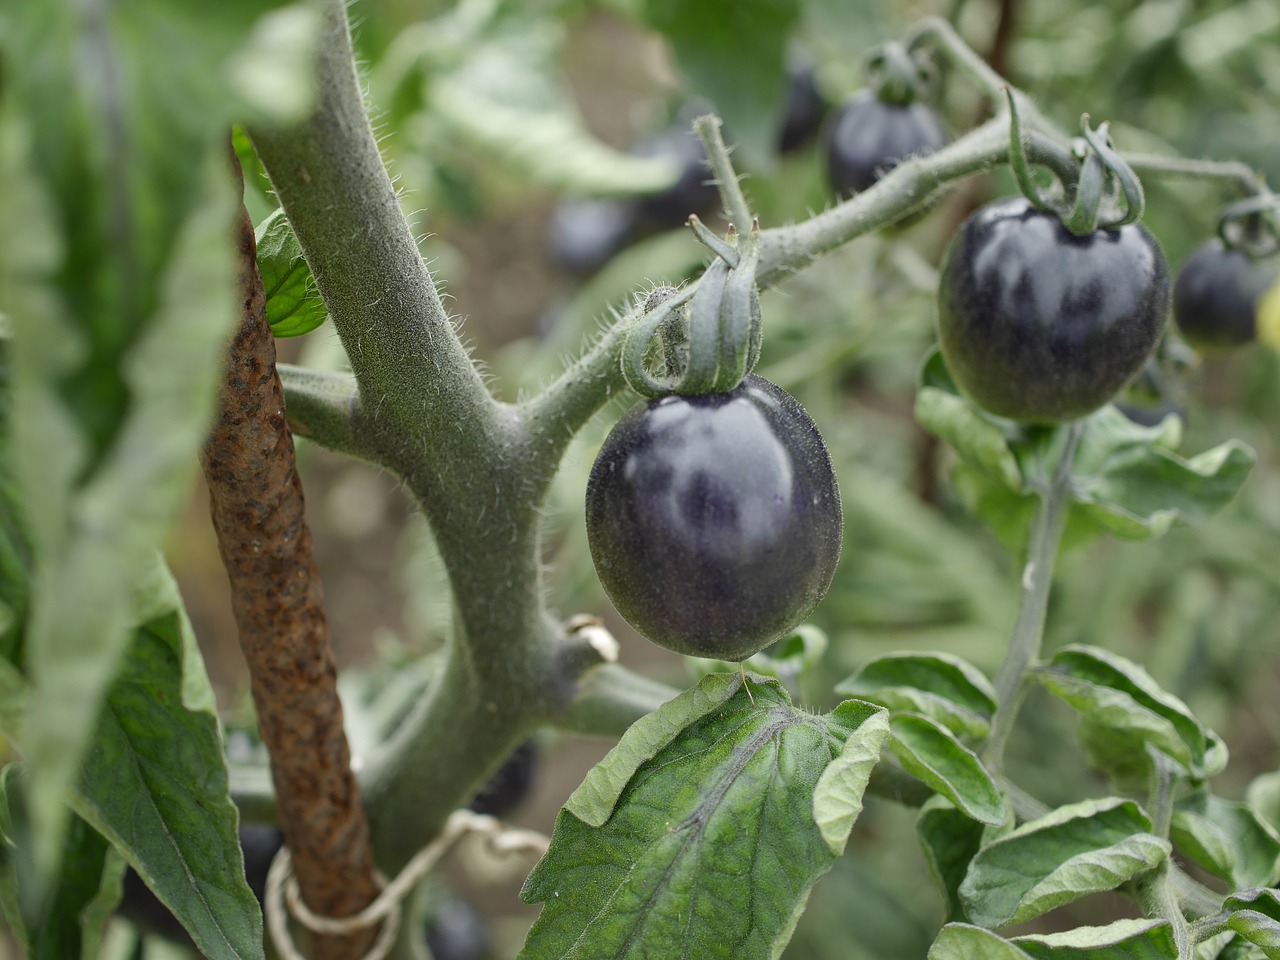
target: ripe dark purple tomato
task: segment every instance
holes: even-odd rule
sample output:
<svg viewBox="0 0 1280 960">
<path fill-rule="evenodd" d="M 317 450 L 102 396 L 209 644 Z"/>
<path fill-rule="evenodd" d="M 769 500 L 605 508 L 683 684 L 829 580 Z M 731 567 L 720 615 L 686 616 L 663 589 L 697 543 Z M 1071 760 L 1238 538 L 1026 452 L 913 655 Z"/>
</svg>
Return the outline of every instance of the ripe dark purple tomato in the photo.
<svg viewBox="0 0 1280 960">
<path fill-rule="evenodd" d="M 598 577 L 619 613 L 648 639 L 683 654 L 742 661 L 794 627 L 812 611 L 830 586 L 841 548 L 842 514 L 836 479 L 828 453 L 814 423 L 795 399 L 771 382 L 750 374 L 732 392 L 689 396 L 672 395 L 639 404 L 621 418 L 604 442 L 591 471 L 586 498 L 587 533 Z"/>
<path fill-rule="evenodd" d="M 938 329 L 943 357 L 958 387 L 977 404 L 993 414 L 1033 423 L 1063 422 L 1085 416 L 1111 400 L 1142 369 L 1164 332 L 1170 297 L 1168 266 L 1159 244 L 1145 228 L 1136 224 L 1075 237 L 1055 215 L 1038 210 L 1021 196 L 990 202 L 963 223 L 947 250 L 940 279 Z"/>
<path fill-rule="evenodd" d="M 1255 339 L 1257 308 L 1260 297 L 1277 278 L 1276 261 L 1255 261 L 1242 251 L 1226 248 L 1220 239 L 1214 238 L 1201 245 L 1182 265 L 1173 288 L 1173 317 L 1181 333 L 1188 342 L 1203 349 L 1227 349 L 1243 345 Z"/>
<path fill-rule="evenodd" d="M 942 124 L 930 106 L 918 100 L 905 104 L 883 102 L 870 90 L 862 90 L 849 97 L 830 119 L 825 139 L 825 148 L 828 182 L 834 193 L 844 198 L 865 190 L 908 157 L 933 153 L 946 144 L 949 138 Z"/>
<path fill-rule="evenodd" d="M 668 230 L 684 226 L 691 213 L 704 217 L 718 208 L 719 198 L 701 141 L 689 126 L 678 126 L 636 144 L 632 151 L 635 155 L 670 157 L 681 165 L 677 181 L 661 192 L 642 196 L 636 200 L 637 219 L 641 226 L 653 230 Z"/>
<path fill-rule="evenodd" d="M 789 66 L 787 78 L 788 83 L 783 112 L 783 118 L 778 137 L 778 149 L 780 153 L 789 153 L 799 149 L 819 133 L 829 105 L 818 88 L 813 65 L 806 60 L 797 58 Z"/>
</svg>

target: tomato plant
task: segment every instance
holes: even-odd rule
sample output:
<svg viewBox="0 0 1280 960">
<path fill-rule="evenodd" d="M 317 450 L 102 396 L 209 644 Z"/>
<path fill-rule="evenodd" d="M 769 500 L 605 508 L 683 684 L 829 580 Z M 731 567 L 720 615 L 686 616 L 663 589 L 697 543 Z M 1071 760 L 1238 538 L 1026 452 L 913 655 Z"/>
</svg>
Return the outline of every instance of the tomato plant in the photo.
<svg viewBox="0 0 1280 960">
<path fill-rule="evenodd" d="M 830 585 L 840 553 L 842 521 L 837 483 L 824 443 L 811 419 L 792 397 L 762 378 L 750 376 L 731 392 L 688 396 L 672 395 L 640 404 L 615 424 L 596 458 L 587 488 L 586 527 L 598 576 L 618 611 L 647 638 L 682 654 L 740 661 L 786 633 L 811 613 Z"/>
<path fill-rule="evenodd" d="M 1169 302 L 1169 274 L 1164 254 L 1156 240 L 1140 224 L 1074 236 L 1053 213 L 1040 211 L 1022 197 L 992 202 L 965 221 L 947 251 L 940 279 L 938 333 L 943 354 L 958 386 L 980 406 L 997 415 L 1029 422 L 1060 422 L 1084 416 L 1111 400 L 1142 369 L 1163 334 Z"/>
<path fill-rule="evenodd" d="M 998 24 L 969 2 L 906 25 L 889 5 L 763 0 L 369 5 L 355 25 L 340 1 L 205 4 L 0 4 L 0 789 L 0 953 L 116 959 L 156 954 L 137 898 L 211 960 L 420 958 L 426 948 L 468 956 L 912 960 L 1259 960 L 1280 939 L 1280 807 L 1272 638 L 1280 607 L 1274 494 L 1280 366 L 1265 347 L 1205 365 L 1164 329 L 1169 293 L 1162 248 L 1179 262 L 1218 219 L 1254 253 L 1275 247 L 1280 111 L 1266 96 L 1275 21 L 1268 3 L 1000 3 Z M 829 143 L 793 147 L 788 109 L 860 89 L 861 123 L 832 118 Z M 566 261 L 591 277 L 552 271 L 547 229 L 560 202 L 605 218 Z M 868 187 L 823 189 L 828 147 L 848 139 Z M 1260 300 L 1262 345 L 1280 293 Z M 534 329 L 550 304 L 564 304 L 562 323 Z M 707 111 L 670 123 L 674 102 Z"/>
</svg>

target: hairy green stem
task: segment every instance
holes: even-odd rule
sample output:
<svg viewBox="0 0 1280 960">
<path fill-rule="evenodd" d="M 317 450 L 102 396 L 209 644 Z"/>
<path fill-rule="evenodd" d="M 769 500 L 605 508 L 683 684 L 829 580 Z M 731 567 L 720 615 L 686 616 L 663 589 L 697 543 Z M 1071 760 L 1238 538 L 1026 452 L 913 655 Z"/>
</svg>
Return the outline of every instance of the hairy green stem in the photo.
<svg viewBox="0 0 1280 960">
<path fill-rule="evenodd" d="M 1147 753 L 1151 761 L 1150 785 L 1148 805 L 1148 812 L 1153 822 L 1152 832 L 1157 836 L 1167 839 L 1169 835 L 1173 810 L 1175 771 L 1172 761 L 1156 748 L 1148 746 Z"/>
<path fill-rule="evenodd" d="M 371 441 L 385 452 L 386 459 L 402 461 L 418 445 L 430 445 L 435 456 L 457 452 L 474 456 L 477 446 L 494 443 L 495 404 L 442 306 L 438 291 L 420 254 L 378 150 L 365 109 L 355 66 L 344 3 L 330 0 L 317 61 L 317 99 L 314 114 L 297 128 L 255 127 L 249 132 L 302 248 L 350 360 L 368 414 L 365 426 Z M 468 422 L 469 430 L 457 430 L 459 422 Z"/>
<path fill-rule="evenodd" d="M 924 44 L 929 44 L 965 73 L 994 101 L 998 101 L 1003 97 L 1002 90 L 1008 85 L 1006 80 L 998 73 L 962 39 L 951 24 L 940 16 L 923 19 L 906 37 L 906 47 L 913 50 Z"/>
<path fill-rule="evenodd" d="M 703 143 L 711 169 L 729 220 L 740 237 L 745 237 L 752 229 L 753 219 L 738 176 L 734 169 L 720 132 L 721 120 L 712 114 L 695 118 L 693 125 L 694 130 Z"/>
<path fill-rule="evenodd" d="M 1170 863 L 1166 861 L 1139 884 L 1138 891 L 1140 901 L 1147 916 L 1166 920 L 1171 926 L 1179 960 L 1191 960 L 1194 949 L 1194 939 L 1170 877 Z"/>
<path fill-rule="evenodd" d="M 1134 171 L 1164 176 L 1223 180 L 1231 184 L 1246 197 L 1266 192 L 1265 183 L 1258 172 L 1246 164 L 1238 161 L 1217 161 L 1151 154 L 1135 154 L 1125 153 L 1124 159 Z"/>
<path fill-rule="evenodd" d="M 368 446 L 362 426 L 363 413 L 356 382 L 352 374 L 316 370 L 280 363 L 277 368 L 286 394 L 286 413 L 291 431 L 296 436 L 305 437 L 329 449 L 361 459 L 372 460 L 375 452 Z"/>
<path fill-rule="evenodd" d="M 1040 503 L 1032 522 L 1026 561 L 1022 577 L 1019 607 L 1008 651 L 999 671 L 996 682 L 997 708 L 983 758 L 992 772 L 998 774 L 1002 769 L 1004 751 L 1026 691 L 1027 671 L 1040 654 L 1048 602 L 1057 555 L 1070 504 L 1070 486 L 1075 453 L 1083 426 L 1077 421 L 1067 427 L 1064 445 L 1052 477 L 1040 494 Z"/>
</svg>

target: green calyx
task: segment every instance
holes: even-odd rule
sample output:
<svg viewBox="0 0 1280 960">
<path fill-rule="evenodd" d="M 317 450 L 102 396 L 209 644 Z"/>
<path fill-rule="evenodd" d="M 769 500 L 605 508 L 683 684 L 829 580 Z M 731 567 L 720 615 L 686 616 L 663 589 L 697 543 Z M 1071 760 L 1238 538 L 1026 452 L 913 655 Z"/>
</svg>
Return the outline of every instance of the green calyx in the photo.
<svg viewBox="0 0 1280 960">
<path fill-rule="evenodd" d="M 1226 248 L 1240 250 L 1253 259 L 1265 258 L 1274 254 L 1280 249 L 1280 231 L 1277 226 L 1276 213 L 1280 206 L 1280 197 L 1267 191 L 1234 202 L 1225 207 L 1218 223 L 1217 233 Z"/>
<path fill-rule="evenodd" d="M 890 41 L 870 51 L 863 62 L 863 71 L 868 83 L 882 102 L 899 105 L 906 105 L 917 99 L 927 98 L 935 82 L 934 72 L 931 65 L 913 55 L 912 51 L 901 43 Z"/>
<path fill-rule="evenodd" d="M 659 287 L 646 298 L 645 310 L 627 334 L 622 351 L 622 372 L 630 388 L 649 399 L 671 394 L 690 395 L 731 391 L 754 367 L 759 359 L 762 324 L 755 275 L 759 257 L 759 229 L 758 222 L 740 243 L 732 226 L 727 240 L 719 238 L 693 216 L 689 222 L 696 235 L 716 256 L 697 284 L 679 292 L 669 287 Z M 660 372 L 650 370 L 657 340 Z"/>
<path fill-rule="evenodd" d="M 1106 121 L 1095 128 L 1090 126 L 1087 113 L 1081 120 L 1082 137 L 1074 142 L 1075 153 L 1081 163 L 1074 183 L 1060 182 L 1061 190 L 1055 195 L 1046 194 L 1033 180 L 1016 99 L 1012 90 L 1006 87 L 1005 91 L 1010 115 L 1010 163 L 1021 191 L 1038 209 L 1055 214 L 1072 234 L 1083 237 L 1100 229 L 1118 229 L 1141 219 L 1145 202 L 1142 186 L 1135 172 L 1111 145 Z"/>
</svg>

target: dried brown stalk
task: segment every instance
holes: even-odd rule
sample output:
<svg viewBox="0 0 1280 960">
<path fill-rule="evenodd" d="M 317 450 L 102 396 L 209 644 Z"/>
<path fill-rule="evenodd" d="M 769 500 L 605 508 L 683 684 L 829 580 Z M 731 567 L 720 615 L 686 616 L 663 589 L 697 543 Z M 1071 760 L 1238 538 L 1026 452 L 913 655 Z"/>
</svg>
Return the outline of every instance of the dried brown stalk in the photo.
<svg viewBox="0 0 1280 960">
<path fill-rule="evenodd" d="M 312 554 L 292 438 L 286 426 L 283 392 L 277 372 L 274 342 L 265 316 L 265 293 L 256 262 L 256 242 L 249 214 L 243 210 L 238 230 L 239 258 L 238 284 L 244 317 L 233 341 L 217 419 L 201 459 L 211 498 L 211 513 L 232 590 L 234 613 L 248 667 L 263 740 L 269 751 L 280 821 L 303 898 L 314 912 L 339 918 L 358 912 L 375 898 L 377 891 L 367 822 L 350 762 L 318 572 Z M 356 936 L 313 938 L 310 955 L 315 960 L 341 960 L 363 956 L 376 930 Z"/>
</svg>

